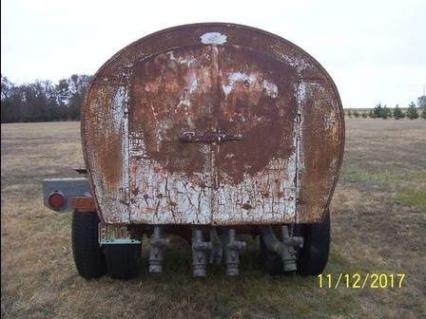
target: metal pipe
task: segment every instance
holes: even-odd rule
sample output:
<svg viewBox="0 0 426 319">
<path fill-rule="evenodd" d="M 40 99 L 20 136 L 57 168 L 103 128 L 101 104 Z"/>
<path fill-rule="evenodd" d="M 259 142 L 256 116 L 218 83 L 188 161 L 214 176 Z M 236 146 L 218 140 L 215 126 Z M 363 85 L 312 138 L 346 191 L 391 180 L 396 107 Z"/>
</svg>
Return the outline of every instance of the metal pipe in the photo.
<svg viewBox="0 0 426 319">
<path fill-rule="evenodd" d="M 154 273 L 162 273 L 162 264 L 164 257 L 164 251 L 168 244 L 168 240 L 164 236 L 163 227 L 159 226 L 155 226 L 150 242 L 149 270 L 149 272 Z"/>
<path fill-rule="evenodd" d="M 231 276 L 239 276 L 239 257 L 240 251 L 246 247 L 246 243 L 242 241 L 238 241 L 236 237 L 236 229 L 229 229 L 227 233 L 228 240 L 225 247 L 225 255 L 226 271 L 226 275 Z"/>
<path fill-rule="evenodd" d="M 303 238 L 301 237 L 290 236 L 289 233 L 288 226 L 284 225 L 282 228 L 282 242 L 278 239 L 273 231 L 271 226 L 264 226 L 260 227 L 262 238 L 265 244 L 267 249 L 278 254 L 282 258 L 283 266 L 283 271 L 293 271 L 297 270 L 296 255 L 294 247 L 303 245 Z"/>
<path fill-rule="evenodd" d="M 284 247 L 282 256 L 283 268 L 284 271 L 296 271 L 297 269 L 296 256 L 293 243 L 290 240 L 289 232 L 288 230 L 288 226 L 282 226 L 282 231 L 283 245 Z"/>
<path fill-rule="evenodd" d="M 206 277 L 207 259 L 207 250 L 211 250 L 212 246 L 211 242 L 205 242 L 203 239 L 203 234 L 201 229 L 197 228 L 193 230 L 192 241 L 192 245 L 193 267 L 193 277 Z"/>
</svg>

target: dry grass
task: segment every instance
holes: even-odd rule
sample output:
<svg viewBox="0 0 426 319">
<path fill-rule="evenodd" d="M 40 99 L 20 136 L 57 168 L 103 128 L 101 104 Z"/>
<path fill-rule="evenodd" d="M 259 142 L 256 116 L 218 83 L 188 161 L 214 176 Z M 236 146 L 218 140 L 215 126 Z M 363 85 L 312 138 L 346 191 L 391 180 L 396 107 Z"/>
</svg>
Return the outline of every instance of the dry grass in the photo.
<svg viewBox="0 0 426 319">
<path fill-rule="evenodd" d="M 79 277 L 73 265 L 70 241 L 70 214 L 58 215 L 42 207 L 41 180 L 46 177 L 74 175 L 68 168 L 80 165 L 82 161 L 78 123 L 2 124 L 2 226 L 1 230 L 2 246 L 2 303 L 1 314 L 6 318 L 201 318 L 345 318 L 349 317 L 360 318 L 418 318 L 426 315 L 426 257 L 426 216 L 424 202 L 426 183 L 426 121 L 391 121 L 350 118 L 347 122 L 347 143 L 344 168 L 333 202 L 333 237 L 331 260 L 325 272 L 406 272 L 406 281 L 402 289 L 319 289 L 316 278 L 304 278 L 293 276 L 274 278 L 263 273 L 258 266 L 256 247 L 254 243 L 242 257 L 242 275 L 236 279 L 228 279 L 221 268 L 213 269 L 205 280 L 191 279 L 191 259 L 188 247 L 175 247 L 169 251 L 164 274 L 159 277 L 150 276 L 146 270 L 146 248 L 141 273 L 137 279 L 127 282 L 114 281 L 107 277 L 89 282 Z"/>
</svg>

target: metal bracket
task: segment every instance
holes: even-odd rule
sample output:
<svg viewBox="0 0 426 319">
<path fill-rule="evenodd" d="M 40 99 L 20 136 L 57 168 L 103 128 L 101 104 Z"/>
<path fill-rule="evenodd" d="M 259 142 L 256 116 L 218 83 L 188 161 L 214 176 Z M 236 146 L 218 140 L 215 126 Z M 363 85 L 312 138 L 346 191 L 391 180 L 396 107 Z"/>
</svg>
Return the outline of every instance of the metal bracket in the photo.
<svg viewBox="0 0 426 319">
<path fill-rule="evenodd" d="M 51 178 L 43 180 L 43 199 L 44 205 L 50 209 L 52 209 L 49 204 L 48 199 L 50 194 L 57 192 L 61 193 L 63 196 L 65 201 L 63 206 L 57 212 L 63 212 L 69 210 L 73 208 L 71 204 L 71 199 L 75 197 L 86 197 L 91 196 L 89 188 L 89 184 L 87 178 L 80 177 L 78 178 Z"/>
<path fill-rule="evenodd" d="M 141 238 L 134 238 L 130 232 L 127 226 L 123 225 L 109 224 L 99 223 L 98 230 L 99 235 L 98 236 L 98 240 L 100 245 L 118 244 L 141 244 Z"/>
</svg>

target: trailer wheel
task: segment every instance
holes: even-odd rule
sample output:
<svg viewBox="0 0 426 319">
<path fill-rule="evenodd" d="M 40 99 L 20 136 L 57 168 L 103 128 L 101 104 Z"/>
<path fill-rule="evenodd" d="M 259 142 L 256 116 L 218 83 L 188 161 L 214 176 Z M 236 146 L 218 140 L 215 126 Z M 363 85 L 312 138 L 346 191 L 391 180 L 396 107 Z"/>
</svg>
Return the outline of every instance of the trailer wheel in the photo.
<svg viewBox="0 0 426 319">
<path fill-rule="evenodd" d="M 72 246 L 74 261 L 79 274 L 84 278 L 89 279 L 98 278 L 102 276 L 106 273 L 106 268 L 105 259 L 98 241 L 98 226 L 99 220 L 96 212 L 84 212 L 84 213 L 74 210 L 72 217 Z"/>
<path fill-rule="evenodd" d="M 139 270 L 139 262 L 141 255 L 141 244 L 109 244 L 104 247 L 108 272 L 112 278 L 121 279 L 129 279 L 137 277 Z"/>
<path fill-rule="evenodd" d="M 269 250 L 266 245 L 262 237 L 262 235 L 259 235 L 260 255 L 260 260 L 262 267 L 265 271 L 271 275 L 275 275 L 282 274 L 283 272 L 283 266 L 281 257 L 276 253 Z"/>
<path fill-rule="evenodd" d="M 298 250 L 297 267 L 297 272 L 302 275 L 317 275 L 323 272 L 328 260 L 330 243 L 330 214 L 328 208 L 326 214 L 321 223 L 298 225 L 295 232 L 304 237 L 304 244 L 303 248 Z"/>
</svg>

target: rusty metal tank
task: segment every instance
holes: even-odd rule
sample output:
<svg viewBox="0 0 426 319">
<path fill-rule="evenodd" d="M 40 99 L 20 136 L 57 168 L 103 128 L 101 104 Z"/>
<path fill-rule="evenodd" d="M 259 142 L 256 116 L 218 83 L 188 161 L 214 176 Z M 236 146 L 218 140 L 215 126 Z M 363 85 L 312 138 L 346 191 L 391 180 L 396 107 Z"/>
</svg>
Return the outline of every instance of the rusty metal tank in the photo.
<svg viewBox="0 0 426 319">
<path fill-rule="evenodd" d="M 330 76 L 316 60 L 300 48 L 285 39 L 261 30 L 234 24 L 210 23 L 179 26 L 152 34 L 133 43 L 121 50 L 102 66 L 94 77 L 82 106 L 81 130 L 84 156 L 91 186 L 98 212 L 104 223 L 132 224 L 251 225 L 297 223 L 314 223 L 320 221 L 328 207 L 337 181 L 342 161 L 344 144 L 344 121 L 342 107 L 337 89 Z"/>
</svg>

